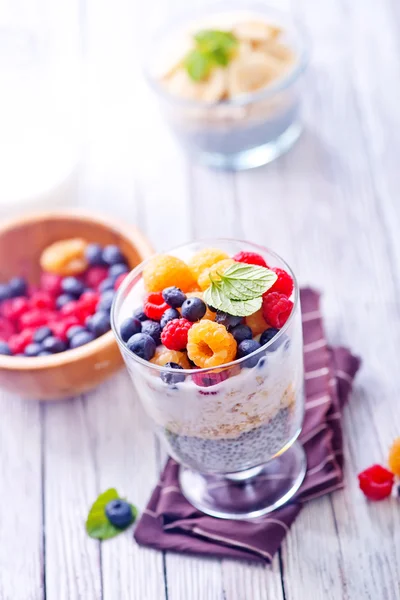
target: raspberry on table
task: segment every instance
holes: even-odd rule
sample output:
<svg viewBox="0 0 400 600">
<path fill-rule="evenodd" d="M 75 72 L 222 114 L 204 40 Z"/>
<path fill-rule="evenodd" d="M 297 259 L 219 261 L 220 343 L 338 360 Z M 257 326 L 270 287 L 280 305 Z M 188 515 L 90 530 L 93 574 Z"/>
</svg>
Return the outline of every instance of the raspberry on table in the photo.
<svg viewBox="0 0 400 600">
<path fill-rule="evenodd" d="M 165 288 L 174 286 L 179 288 L 184 292 L 190 291 L 196 287 L 196 283 L 187 264 L 177 257 L 169 255 L 157 255 L 149 261 L 143 270 L 143 277 L 145 288 L 148 292 L 162 292 Z"/>
<path fill-rule="evenodd" d="M 394 476 L 392 472 L 377 464 L 375 464 L 362 472 L 358 475 L 359 483 L 359 487 L 367 498 L 374 501 L 378 501 L 390 496 L 394 481 Z"/>
<path fill-rule="evenodd" d="M 210 276 L 215 280 L 219 280 L 218 273 L 222 274 L 235 262 L 232 258 L 227 258 L 216 263 L 210 267 L 203 270 L 198 279 L 198 284 L 203 292 L 211 285 L 211 281 Z"/>
<path fill-rule="evenodd" d="M 292 278 L 285 270 L 278 268 L 273 268 L 272 270 L 278 277 L 276 281 L 266 293 L 267 294 L 273 292 L 278 292 L 288 297 L 293 293 L 294 283 Z"/>
<path fill-rule="evenodd" d="M 393 442 L 389 452 L 388 463 L 390 469 L 396 476 L 400 477 L 400 437 Z"/>
<path fill-rule="evenodd" d="M 287 321 L 292 311 L 293 306 L 293 302 L 284 295 L 277 292 L 270 292 L 263 296 L 262 312 L 267 323 L 272 327 L 280 329 Z"/>
<path fill-rule="evenodd" d="M 185 349 L 188 341 L 188 333 L 193 324 L 193 323 L 183 318 L 175 319 L 166 324 L 161 335 L 161 341 L 169 350 L 181 350 Z"/>
<path fill-rule="evenodd" d="M 159 366 L 164 366 L 168 363 L 174 363 L 179 365 L 184 369 L 190 369 L 190 365 L 189 361 L 185 352 L 175 350 L 171 350 L 163 346 L 157 346 L 154 357 L 149 361 Z"/>
<path fill-rule="evenodd" d="M 264 258 L 260 254 L 252 252 L 242 251 L 233 256 L 233 260 L 236 262 L 246 263 L 247 264 L 260 266 L 268 268 L 267 264 Z"/>
<path fill-rule="evenodd" d="M 159 321 L 164 313 L 169 307 L 167 303 L 164 300 L 161 292 L 152 292 L 147 295 L 144 302 L 144 312 L 149 319 L 155 320 Z"/>
<path fill-rule="evenodd" d="M 187 350 L 189 358 L 200 368 L 208 368 L 225 364 L 234 360 L 236 355 L 237 348 L 237 344 L 234 338 L 223 325 L 207 320 L 203 320 L 193 325 L 189 331 L 188 336 Z"/>
<path fill-rule="evenodd" d="M 263 313 L 261 308 L 251 315 L 245 317 L 245 322 L 247 326 L 249 326 L 252 331 L 254 337 L 264 332 L 269 326 L 264 318 Z"/>
<path fill-rule="evenodd" d="M 188 265 L 196 282 L 199 278 L 199 277 L 204 270 L 208 269 L 218 262 L 226 259 L 230 256 L 225 252 L 221 250 L 216 248 L 209 247 L 201 250 L 197 252 L 188 260 Z"/>
</svg>

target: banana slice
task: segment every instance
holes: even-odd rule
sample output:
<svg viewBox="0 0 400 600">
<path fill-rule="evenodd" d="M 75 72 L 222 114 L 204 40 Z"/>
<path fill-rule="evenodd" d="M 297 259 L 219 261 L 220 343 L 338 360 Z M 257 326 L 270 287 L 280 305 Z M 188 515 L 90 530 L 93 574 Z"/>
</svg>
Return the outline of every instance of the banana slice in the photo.
<svg viewBox="0 0 400 600">
<path fill-rule="evenodd" d="M 227 94 L 227 70 L 220 68 L 214 68 L 206 80 L 198 82 L 193 81 L 189 76 L 184 68 L 180 67 L 173 72 L 164 82 L 167 90 L 171 94 L 185 99 L 210 103 L 216 102 L 222 99 Z"/>
<path fill-rule="evenodd" d="M 283 31 L 277 26 L 270 25 L 262 21 L 246 21 L 236 24 L 233 28 L 232 32 L 238 39 L 257 43 L 261 43 L 270 39 L 276 39 Z"/>
<path fill-rule="evenodd" d="M 274 40 L 269 40 L 271 41 L 266 41 L 257 48 L 261 51 L 264 52 L 277 60 L 289 65 L 295 62 L 295 55 L 293 51 L 289 47 Z"/>
<path fill-rule="evenodd" d="M 249 54 L 245 54 L 232 61 L 228 68 L 228 92 L 231 97 L 241 94 L 250 93 L 261 89 L 265 87 L 282 74 L 282 65 L 274 58 L 262 52 L 254 51 Z"/>
</svg>

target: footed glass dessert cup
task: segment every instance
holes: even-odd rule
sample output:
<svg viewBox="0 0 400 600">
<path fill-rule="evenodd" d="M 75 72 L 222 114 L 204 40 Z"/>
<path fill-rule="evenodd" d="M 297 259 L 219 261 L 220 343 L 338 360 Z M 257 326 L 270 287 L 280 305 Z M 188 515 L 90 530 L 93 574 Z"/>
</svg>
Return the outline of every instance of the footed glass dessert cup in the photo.
<svg viewBox="0 0 400 600">
<path fill-rule="evenodd" d="M 202 248 L 211 247 L 218 248 L 232 256 L 242 251 L 255 252 L 263 257 L 269 267 L 283 269 L 293 278 L 294 286 L 291 296 L 293 308 L 285 323 L 269 341 L 250 354 L 214 368 L 184 368 L 178 370 L 147 361 L 130 351 L 121 334 L 121 324 L 141 306 L 146 293 L 142 274 L 148 261 L 141 264 L 129 274 L 118 291 L 112 309 L 112 326 L 130 375 L 136 387 L 142 403 L 169 455 L 180 464 L 180 486 L 186 499 L 202 512 L 216 517 L 234 519 L 254 518 L 270 512 L 286 503 L 300 487 L 306 473 L 306 457 L 302 446 L 297 440 L 301 430 L 304 412 L 304 377 L 301 314 L 298 285 L 290 268 L 278 255 L 265 248 L 237 240 L 215 239 L 190 244 L 171 250 L 168 254 L 187 261 Z M 244 319 L 250 326 L 252 317 Z"/>
</svg>

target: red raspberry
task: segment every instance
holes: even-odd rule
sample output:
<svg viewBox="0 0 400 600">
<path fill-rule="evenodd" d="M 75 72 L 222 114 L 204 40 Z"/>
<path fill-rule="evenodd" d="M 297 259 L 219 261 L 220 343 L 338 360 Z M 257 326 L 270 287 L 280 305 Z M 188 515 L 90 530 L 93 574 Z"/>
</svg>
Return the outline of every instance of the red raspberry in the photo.
<svg viewBox="0 0 400 600">
<path fill-rule="evenodd" d="M 64 305 L 61 309 L 60 311 L 61 315 L 65 316 L 79 316 L 77 315 L 78 309 L 78 301 L 72 300 Z"/>
<path fill-rule="evenodd" d="M 3 312 L 4 316 L 10 320 L 14 321 L 18 321 L 20 317 L 30 309 L 30 303 L 28 299 L 24 297 L 18 297 L 10 300 L 10 301 L 7 305 L 3 307 Z"/>
<path fill-rule="evenodd" d="M 100 294 L 94 291 L 90 290 L 83 293 L 80 298 L 78 302 L 79 306 L 86 308 L 90 314 L 93 314 L 100 299 Z"/>
<path fill-rule="evenodd" d="M 52 323 L 50 323 L 50 327 L 54 335 L 55 336 L 61 338 L 65 343 L 67 340 L 67 332 L 72 326 L 76 325 L 80 325 L 80 322 L 77 317 L 73 316 L 69 316 L 61 321 L 57 321 Z"/>
<path fill-rule="evenodd" d="M 263 257 L 257 253 L 251 252 L 242 251 L 233 256 L 234 261 L 248 264 L 260 266 L 268 268 L 266 263 Z"/>
<path fill-rule="evenodd" d="M 7 300 L 3 300 L 0 304 L 0 314 L 6 318 L 7 319 L 11 319 L 10 315 L 12 311 L 12 307 L 13 305 L 14 299 L 5 299 Z"/>
<path fill-rule="evenodd" d="M 169 306 L 164 300 L 161 292 L 154 292 L 147 295 L 144 305 L 144 312 L 149 319 L 155 320 L 159 321 L 164 313 L 169 307 Z"/>
<path fill-rule="evenodd" d="M 192 327 L 193 323 L 183 318 L 175 319 L 167 323 L 162 332 L 161 337 L 162 342 L 169 350 L 182 350 L 186 348 L 188 337 L 188 330 Z"/>
<path fill-rule="evenodd" d="M 85 275 L 84 280 L 87 286 L 93 289 L 97 289 L 101 282 L 107 278 L 108 271 L 108 267 L 102 266 L 93 266 L 88 269 Z"/>
<path fill-rule="evenodd" d="M 271 327 L 280 328 L 285 324 L 291 313 L 293 306 L 293 302 L 284 295 L 277 292 L 273 292 L 263 295 L 262 312 L 265 320 Z"/>
<path fill-rule="evenodd" d="M 5 341 L 7 341 L 15 332 L 15 328 L 12 322 L 5 318 L 0 316 L 0 340 Z"/>
<path fill-rule="evenodd" d="M 29 328 L 30 329 L 26 329 L 18 334 L 15 334 L 10 337 L 8 341 L 8 344 L 13 354 L 17 354 L 21 353 L 25 350 L 26 346 L 32 342 L 34 330 Z"/>
<path fill-rule="evenodd" d="M 117 278 L 114 285 L 114 290 L 118 290 L 121 285 L 125 279 L 128 275 L 128 273 L 121 273 Z"/>
<path fill-rule="evenodd" d="M 43 291 L 47 292 L 53 296 L 57 296 L 61 294 L 61 290 L 62 276 L 53 273 L 43 272 L 40 277 L 40 286 Z"/>
<path fill-rule="evenodd" d="M 229 375 L 228 371 L 222 371 L 218 372 L 211 372 L 203 374 L 201 373 L 193 374 L 192 379 L 198 386 L 207 387 L 215 385 L 227 379 Z"/>
<path fill-rule="evenodd" d="M 284 270 L 279 268 L 272 268 L 272 271 L 275 272 L 278 278 L 271 288 L 269 288 L 266 294 L 273 292 L 278 292 L 288 297 L 292 294 L 294 285 L 292 277 Z"/>
<path fill-rule="evenodd" d="M 394 481 L 394 476 L 392 472 L 377 464 L 376 464 L 361 472 L 358 476 L 360 489 L 368 499 L 376 501 L 381 500 L 389 496 L 391 493 Z"/>
<path fill-rule="evenodd" d="M 55 307 L 55 302 L 54 298 L 49 292 L 43 291 L 38 291 L 33 293 L 30 299 L 30 303 L 32 308 L 43 309 L 53 310 Z"/>
<path fill-rule="evenodd" d="M 47 324 L 49 320 L 53 317 L 53 312 L 36 309 L 32 309 L 21 316 L 19 320 L 19 325 L 21 329 L 30 328 L 36 328 Z"/>
</svg>

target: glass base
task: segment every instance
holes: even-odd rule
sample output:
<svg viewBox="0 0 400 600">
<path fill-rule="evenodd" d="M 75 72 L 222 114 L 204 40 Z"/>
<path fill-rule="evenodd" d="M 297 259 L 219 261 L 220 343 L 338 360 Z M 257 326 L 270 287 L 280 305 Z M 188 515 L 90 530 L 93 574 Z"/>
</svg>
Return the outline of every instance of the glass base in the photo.
<svg viewBox="0 0 400 600">
<path fill-rule="evenodd" d="M 299 138 L 302 131 L 302 127 L 300 123 L 296 122 L 289 127 L 277 138 L 270 142 L 263 145 L 236 153 L 228 154 L 205 152 L 195 154 L 195 159 L 204 165 L 213 168 L 232 171 L 245 170 L 262 166 L 271 162 L 289 150 Z"/>
<path fill-rule="evenodd" d="M 225 475 L 206 475 L 191 470 L 185 467 L 181 467 L 179 476 L 181 489 L 183 494 L 189 502 L 202 512 L 215 517 L 229 519 L 239 519 L 255 518 L 273 511 L 287 502 L 299 488 L 304 479 L 307 465 L 305 452 L 300 442 L 296 442 L 282 454 L 265 464 L 242 472 Z"/>
</svg>

